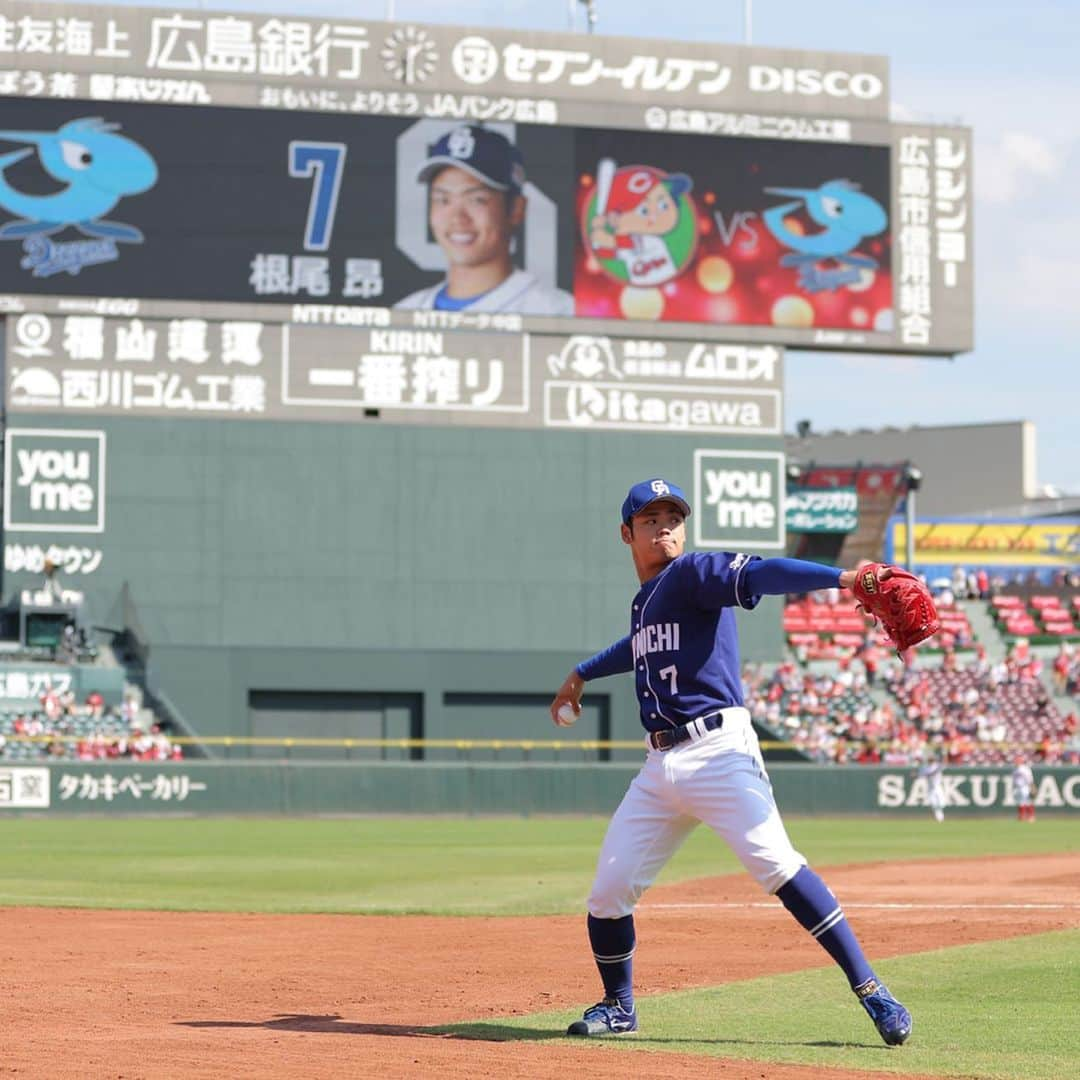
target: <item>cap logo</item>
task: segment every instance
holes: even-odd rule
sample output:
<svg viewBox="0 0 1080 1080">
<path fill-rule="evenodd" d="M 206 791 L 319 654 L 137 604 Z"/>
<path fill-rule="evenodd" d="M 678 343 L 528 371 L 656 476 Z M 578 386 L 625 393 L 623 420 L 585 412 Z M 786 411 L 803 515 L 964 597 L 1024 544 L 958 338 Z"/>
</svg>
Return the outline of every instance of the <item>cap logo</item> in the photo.
<svg viewBox="0 0 1080 1080">
<path fill-rule="evenodd" d="M 469 129 L 464 127 L 454 130 L 450 135 L 448 141 L 448 149 L 451 155 L 456 158 L 471 158 L 475 147 L 475 138 Z"/>
<path fill-rule="evenodd" d="M 658 479 L 651 482 L 650 487 L 653 492 L 658 495 L 663 494 L 670 494 L 670 487 L 662 480 Z"/>
<path fill-rule="evenodd" d="M 640 194 L 649 190 L 653 184 L 653 178 L 651 174 L 643 170 L 638 170 L 631 174 L 627 182 L 627 189 L 634 194 Z"/>
</svg>

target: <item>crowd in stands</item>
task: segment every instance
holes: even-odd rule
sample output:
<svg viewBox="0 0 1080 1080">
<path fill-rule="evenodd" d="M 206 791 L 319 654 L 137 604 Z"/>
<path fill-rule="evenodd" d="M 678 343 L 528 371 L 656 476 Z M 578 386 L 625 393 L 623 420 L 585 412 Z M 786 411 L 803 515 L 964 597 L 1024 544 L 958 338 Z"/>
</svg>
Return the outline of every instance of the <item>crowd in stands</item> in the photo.
<svg viewBox="0 0 1080 1080">
<path fill-rule="evenodd" d="M 183 759 L 182 748 L 171 741 L 159 725 L 148 720 L 137 693 L 129 691 L 119 706 L 107 706 L 99 692 L 92 691 L 83 702 L 78 702 L 70 690 L 63 693 L 51 687 L 42 694 L 36 707 L 0 707 L 0 759 L 7 761 L 31 761 L 38 758 L 59 761 L 107 761 L 112 760 L 159 761 Z"/>
<path fill-rule="evenodd" d="M 1080 721 L 1075 711 L 1063 716 L 1054 704 L 1042 677 L 1042 661 L 1021 643 L 999 663 L 990 663 L 980 646 L 970 660 L 962 663 L 955 652 L 947 652 L 940 667 L 921 666 L 910 654 L 907 664 L 895 658 L 872 670 L 863 659 L 874 647 L 855 659 L 841 660 L 835 672 L 811 672 L 790 660 L 769 673 L 748 665 L 744 672 L 745 695 L 754 720 L 818 762 L 913 765 L 933 755 L 951 764 L 1005 764 L 1018 744 L 1027 748 L 1036 761 L 1048 764 L 1080 764 Z M 1080 666 L 1074 658 L 1064 678 L 1080 679 Z M 872 697 L 871 688 L 878 679 L 884 692 Z"/>
<path fill-rule="evenodd" d="M 865 665 L 858 667 L 843 659 L 836 674 L 812 674 L 793 662 L 785 662 L 768 675 L 749 665 L 744 671 L 746 698 L 754 720 L 763 725 L 816 761 L 838 763 L 905 763 L 917 759 L 925 739 L 909 726 L 899 723 L 896 707 L 890 701 L 876 704 L 869 694 L 870 678 Z"/>
<path fill-rule="evenodd" d="M 1080 636 L 1080 597 L 1072 591 L 1079 582 L 1075 574 L 1060 573 L 1052 584 L 1031 582 L 1034 592 L 1020 596 L 1001 593 L 1007 583 L 980 570 L 969 572 L 957 567 L 950 577 L 930 581 L 943 627 L 929 646 L 940 659 L 929 663 L 914 650 L 899 658 L 879 630 L 867 623 L 850 594 L 834 588 L 789 599 L 784 612 L 784 628 L 792 659 L 769 672 L 749 666 L 744 674 L 747 702 L 757 723 L 821 762 L 913 765 L 934 756 L 949 764 L 1005 764 L 1019 746 L 1038 763 L 1080 764 L 1080 720 L 1077 708 L 1059 710 L 1052 696 L 1080 698 L 1080 647 L 1072 640 Z M 962 601 L 985 600 L 1009 646 L 1007 656 L 994 663 L 976 640 Z M 1052 659 L 1035 654 L 1023 633 L 1058 636 L 1060 644 Z"/>
<path fill-rule="evenodd" d="M 1004 763 L 1010 754 L 998 744 L 1015 743 L 1034 748 L 1034 758 L 1047 764 L 1080 762 L 1080 743 L 1075 740 L 1078 724 L 1075 712 L 1062 717 L 1043 679 L 1043 660 L 1031 652 L 1026 640 L 1015 643 L 1005 658 L 992 664 L 981 646 L 967 663 L 961 663 L 954 652 L 945 654 L 941 668 L 923 669 L 914 664 L 890 671 L 889 689 L 900 703 L 908 720 L 939 742 L 949 764 Z"/>
</svg>

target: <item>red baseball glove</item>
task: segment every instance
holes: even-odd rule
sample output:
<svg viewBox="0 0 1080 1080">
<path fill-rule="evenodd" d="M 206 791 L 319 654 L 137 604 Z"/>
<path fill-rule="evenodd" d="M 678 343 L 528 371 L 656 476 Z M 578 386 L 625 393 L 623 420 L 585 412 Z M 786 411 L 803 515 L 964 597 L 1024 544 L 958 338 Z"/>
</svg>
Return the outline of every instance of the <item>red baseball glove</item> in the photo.
<svg viewBox="0 0 1080 1080">
<path fill-rule="evenodd" d="M 880 622 L 885 632 L 900 653 L 939 632 L 941 624 L 933 599 L 928 589 L 918 577 L 901 568 L 872 562 L 858 569 L 852 589 L 854 596 L 866 613 Z"/>
</svg>

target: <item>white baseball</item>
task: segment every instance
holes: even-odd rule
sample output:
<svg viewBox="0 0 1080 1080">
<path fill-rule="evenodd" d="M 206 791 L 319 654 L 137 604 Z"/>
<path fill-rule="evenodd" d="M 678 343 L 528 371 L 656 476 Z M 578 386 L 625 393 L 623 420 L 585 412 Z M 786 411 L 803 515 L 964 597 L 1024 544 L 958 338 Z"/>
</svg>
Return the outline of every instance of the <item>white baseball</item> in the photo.
<svg viewBox="0 0 1080 1080">
<path fill-rule="evenodd" d="M 562 726 L 571 726 L 577 721 L 577 715 L 569 702 L 565 702 L 557 711 L 557 718 Z"/>
</svg>

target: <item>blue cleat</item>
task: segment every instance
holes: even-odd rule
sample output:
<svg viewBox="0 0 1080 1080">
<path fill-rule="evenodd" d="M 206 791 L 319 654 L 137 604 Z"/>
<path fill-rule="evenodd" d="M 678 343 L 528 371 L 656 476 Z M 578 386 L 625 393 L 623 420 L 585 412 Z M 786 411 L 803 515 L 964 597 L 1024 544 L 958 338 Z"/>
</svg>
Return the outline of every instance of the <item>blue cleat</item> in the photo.
<svg viewBox="0 0 1080 1080">
<path fill-rule="evenodd" d="M 638 1021 L 636 1009 L 626 1012 L 615 998 L 607 998 L 585 1011 L 582 1019 L 571 1024 L 567 1030 L 567 1036 L 603 1037 L 630 1034 L 638 1030 Z"/>
<path fill-rule="evenodd" d="M 861 1003 L 874 1022 L 877 1029 L 884 1042 L 891 1046 L 900 1045 L 906 1041 L 912 1030 L 912 1018 L 908 1010 L 892 996 L 884 985 L 872 978 L 854 990 Z"/>
</svg>

